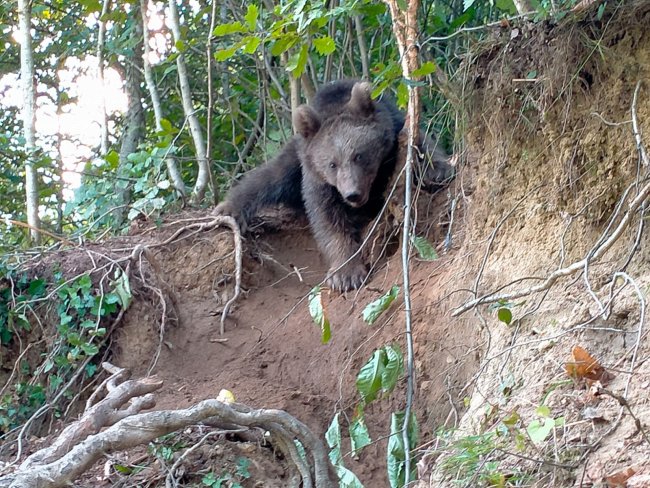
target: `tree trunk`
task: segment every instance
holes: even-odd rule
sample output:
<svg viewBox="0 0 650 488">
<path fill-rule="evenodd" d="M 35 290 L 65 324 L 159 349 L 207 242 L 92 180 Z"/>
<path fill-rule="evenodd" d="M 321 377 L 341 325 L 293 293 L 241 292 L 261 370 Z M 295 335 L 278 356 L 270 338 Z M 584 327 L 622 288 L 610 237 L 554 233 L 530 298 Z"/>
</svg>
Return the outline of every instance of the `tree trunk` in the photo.
<svg viewBox="0 0 650 488">
<path fill-rule="evenodd" d="M 18 11 L 20 31 L 21 57 L 21 80 L 23 95 L 22 117 L 26 151 L 25 170 L 25 180 L 26 200 L 27 222 L 30 227 L 30 241 L 35 244 L 40 244 L 40 221 L 38 213 L 38 178 L 33 159 L 36 148 L 35 131 L 35 95 L 34 68 L 31 37 L 31 2 L 27 0 L 18 0 Z"/>
<path fill-rule="evenodd" d="M 128 156 L 136 151 L 144 136 L 145 128 L 145 122 L 142 104 L 142 91 L 143 71 L 142 64 L 143 60 L 142 51 L 143 47 L 142 26 L 142 20 L 137 9 L 133 11 L 135 25 L 131 35 L 135 41 L 133 58 L 125 63 L 125 86 L 128 99 L 128 106 L 126 116 L 126 126 L 121 137 L 119 155 L 120 169 L 118 169 L 118 176 L 127 176 L 122 169 L 128 160 Z M 114 213 L 118 225 L 124 221 L 126 210 L 124 206 L 131 201 L 131 188 L 127 186 L 118 190 L 120 196 L 119 201 L 122 207 Z"/>
<path fill-rule="evenodd" d="M 149 33 L 147 23 L 147 10 L 148 0 L 140 0 L 141 13 L 143 32 L 143 63 L 144 75 L 151 100 L 153 108 L 156 128 L 158 132 L 162 131 L 162 108 L 157 86 L 156 86 L 149 58 L 150 54 L 149 39 Z M 167 169 L 174 188 L 184 201 L 186 198 L 186 190 L 178 164 L 178 161 L 172 155 L 165 159 Z"/>
<path fill-rule="evenodd" d="M 97 48 L 97 74 L 100 92 L 101 114 L 100 129 L 101 127 L 100 146 L 100 152 L 103 157 L 108 153 L 108 123 L 106 105 L 106 101 L 104 75 L 104 47 L 106 28 L 106 23 L 101 19 L 107 14 L 110 7 L 110 0 L 103 0 L 103 4 L 101 14 L 99 21 Z"/>
<path fill-rule="evenodd" d="M 198 165 L 198 176 L 193 190 L 192 199 L 193 203 L 197 204 L 202 201 L 210 178 L 209 173 L 210 170 L 206 156 L 204 139 L 201 126 L 193 105 L 188 75 L 183 52 L 179 52 L 177 59 L 177 65 L 180 89 L 184 112 L 190 127 L 190 131 L 194 144 L 196 157 Z M 169 0 L 170 19 L 171 29 L 176 43 L 182 40 L 181 37 L 179 17 L 176 0 Z"/>
</svg>

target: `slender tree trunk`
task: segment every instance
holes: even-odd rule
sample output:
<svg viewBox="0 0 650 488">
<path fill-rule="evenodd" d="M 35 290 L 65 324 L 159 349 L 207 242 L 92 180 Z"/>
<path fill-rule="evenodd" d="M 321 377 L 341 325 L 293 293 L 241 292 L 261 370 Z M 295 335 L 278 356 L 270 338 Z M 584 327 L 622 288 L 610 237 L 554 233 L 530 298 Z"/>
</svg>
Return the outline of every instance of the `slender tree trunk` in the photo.
<svg viewBox="0 0 650 488">
<path fill-rule="evenodd" d="M 25 170 L 25 181 L 27 221 L 30 227 L 30 241 L 35 244 L 40 244 L 40 221 L 38 213 L 38 180 L 37 173 L 33 160 L 36 147 L 35 128 L 35 97 L 34 70 L 33 56 L 31 38 L 31 0 L 18 0 L 18 11 L 20 31 L 21 57 L 21 80 L 23 95 L 22 117 L 26 151 Z"/>
<path fill-rule="evenodd" d="M 355 15 L 354 18 L 355 27 L 360 56 L 361 60 L 362 70 L 362 75 L 363 79 L 368 80 L 370 79 L 369 71 L 368 50 L 363 29 L 362 20 L 360 15 Z"/>
<path fill-rule="evenodd" d="M 415 151 L 419 134 L 420 104 L 420 95 L 419 88 L 414 82 L 419 80 L 413 78 L 412 73 L 419 68 L 418 15 L 420 0 L 407 0 L 405 9 L 400 7 L 397 0 L 384 0 L 387 4 L 391 13 L 393 31 L 396 39 L 401 60 L 403 77 L 410 82 L 408 86 L 408 104 L 405 128 L 407 132 L 407 141 L 405 167 L 404 217 L 402 239 L 402 261 L 406 340 L 407 350 L 406 367 L 407 375 L 406 404 L 401 432 L 404 449 L 404 469 L 405 477 L 404 486 L 410 485 L 413 462 L 410 447 L 409 434 L 415 387 L 415 377 L 410 290 L 409 251 L 409 237 L 411 230 L 412 198 L 411 194 Z"/>
<path fill-rule="evenodd" d="M 100 150 L 102 157 L 108 153 L 108 122 L 106 106 L 106 101 L 104 75 L 104 47 L 106 28 L 106 23 L 101 19 L 107 14 L 110 7 L 111 0 L 103 0 L 103 4 L 99 23 L 97 47 L 97 57 L 98 61 L 97 72 L 100 93 L 101 115 L 101 119 L 100 124 L 101 128 L 100 145 Z"/>
<path fill-rule="evenodd" d="M 145 127 L 144 113 L 142 103 L 142 95 L 143 69 L 142 64 L 143 60 L 142 51 L 143 47 L 142 26 L 142 20 L 139 10 L 133 10 L 135 24 L 131 34 L 135 44 L 133 58 L 126 61 L 124 68 L 125 87 L 128 99 L 128 106 L 126 116 L 126 126 L 121 137 L 119 155 L 120 168 L 118 172 L 118 176 L 127 176 L 122 169 L 128 160 L 128 156 L 137 151 L 138 146 L 144 137 Z M 131 199 L 131 187 L 127 185 L 118 190 L 120 205 L 128 204 Z M 127 208 L 123 206 L 114 213 L 118 226 L 124 221 L 124 215 Z"/>
<path fill-rule="evenodd" d="M 177 66 L 183 109 L 189 125 L 191 134 L 194 144 L 196 157 L 198 165 L 198 176 L 192 194 L 192 200 L 195 204 L 199 203 L 203 200 L 210 177 L 209 173 L 210 169 L 206 156 L 204 139 L 202 129 L 194 108 L 191 93 L 187 69 L 183 52 L 179 52 L 177 59 Z M 179 17 L 176 0 L 169 0 L 170 20 L 171 28 L 175 42 L 178 43 L 182 40 L 181 37 Z"/>
<path fill-rule="evenodd" d="M 63 160 L 62 149 L 63 137 L 61 125 L 61 118 L 63 113 L 62 92 L 57 85 L 57 103 L 56 118 L 57 122 L 56 145 L 56 166 L 55 171 L 58 177 L 58 181 L 56 183 L 56 211 L 57 215 L 56 224 L 56 232 L 62 235 L 63 231 Z"/>
<path fill-rule="evenodd" d="M 157 86 L 156 86 L 150 61 L 149 33 L 147 23 L 147 10 L 148 0 L 140 0 L 143 36 L 143 63 L 144 75 L 151 100 L 153 108 L 156 128 L 158 132 L 162 131 L 162 108 Z M 165 161 L 168 173 L 174 188 L 185 202 L 186 196 L 186 190 L 176 158 L 169 156 Z"/>
<path fill-rule="evenodd" d="M 211 166 L 212 156 L 212 134 L 213 112 L 214 97 L 212 51 L 212 33 L 215 27 L 217 10 L 217 0 L 212 0 L 210 26 L 208 33 L 206 46 L 207 62 L 207 81 L 208 99 L 207 114 L 206 131 L 207 135 L 206 140 L 206 156 L 208 166 Z M 209 181 L 209 185 L 212 192 L 212 198 L 214 206 L 218 205 L 219 199 L 219 194 L 214 181 L 212 170 L 208 170 Z M 221 15 L 222 23 L 225 16 L 225 2 L 223 2 L 221 8 Z M 222 83 L 222 89 L 226 89 L 226 83 Z M 226 70 L 223 70 L 222 79 L 223 81 Z M 230 115 L 234 118 L 234 113 Z"/>
</svg>

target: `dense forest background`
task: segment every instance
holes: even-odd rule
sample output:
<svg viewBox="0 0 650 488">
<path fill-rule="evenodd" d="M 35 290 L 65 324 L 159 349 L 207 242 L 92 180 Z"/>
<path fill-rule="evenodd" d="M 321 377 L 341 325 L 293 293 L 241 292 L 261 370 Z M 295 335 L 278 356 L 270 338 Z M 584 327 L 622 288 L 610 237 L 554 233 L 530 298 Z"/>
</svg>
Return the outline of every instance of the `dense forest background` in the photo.
<svg viewBox="0 0 650 488">
<path fill-rule="evenodd" d="M 269 159 L 291 133 L 291 108 L 308 100 L 316 88 L 331 80 L 347 77 L 370 78 L 375 86 L 375 96 L 386 90 L 394 92 L 402 109 L 408 100 L 389 13 L 384 3 L 363 1 L 229 3 L 173 2 L 117 2 L 105 1 L 26 3 L 31 27 L 26 38 L 20 34 L 17 4 L 5 2 L 0 7 L 0 96 L 2 137 L 0 141 L 0 189 L 3 215 L 2 244 L 5 253 L 26 243 L 27 205 L 38 210 L 29 224 L 61 237 L 90 237 L 123 231 L 139 215 L 150 217 L 188 204 L 206 206 L 217 201 L 236 175 Z M 517 12 L 513 0 L 485 1 L 422 2 L 419 16 L 425 119 L 451 149 L 456 118 L 435 82 L 453 76 L 469 45 L 479 36 L 456 35 Z M 537 18 L 564 15 L 569 4 L 546 1 L 534 5 Z M 27 71 L 21 75 L 21 37 L 24 55 L 33 63 L 33 94 L 23 91 Z M 33 96 L 35 129 L 26 136 L 21 109 Z M 51 234 L 32 232 L 32 240 L 51 244 L 57 241 Z"/>
</svg>

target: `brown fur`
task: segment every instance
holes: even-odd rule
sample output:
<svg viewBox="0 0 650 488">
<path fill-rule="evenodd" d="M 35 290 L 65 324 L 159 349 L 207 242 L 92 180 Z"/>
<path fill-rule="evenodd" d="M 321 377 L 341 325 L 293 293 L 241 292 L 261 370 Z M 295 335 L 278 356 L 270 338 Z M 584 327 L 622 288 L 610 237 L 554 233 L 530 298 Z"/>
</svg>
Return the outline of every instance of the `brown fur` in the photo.
<svg viewBox="0 0 650 488">
<path fill-rule="evenodd" d="M 393 104 L 386 100 L 374 101 L 370 98 L 371 87 L 369 83 L 344 80 L 326 86 L 316 94 L 311 106 L 303 105 L 296 110 L 293 120 L 299 134 L 293 137 L 273 161 L 254 170 L 233 188 L 226 201 L 218 207 L 218 212 L 233 215 L 244 228 L 263 206 L 283 204 L 299 212 L 306 212 L 314 236 L 329 265 L 328 284 L 334 289 L 345 291 L 360 287 L 367 275 L 367 268 L 358 252 L 365 227 L 377 215 L 384 202 L 384 191 L 394 171 L 397 152 L 397 137 L 404 123 L 404 116 Z M 426 163 L 416 173 L 427 187 L 432 188 L 452 175 L 453 169 L 446 163 L 447 157 L 436 147 L 433 139 L 427 138 L 422 145 Z"/>
</svg>

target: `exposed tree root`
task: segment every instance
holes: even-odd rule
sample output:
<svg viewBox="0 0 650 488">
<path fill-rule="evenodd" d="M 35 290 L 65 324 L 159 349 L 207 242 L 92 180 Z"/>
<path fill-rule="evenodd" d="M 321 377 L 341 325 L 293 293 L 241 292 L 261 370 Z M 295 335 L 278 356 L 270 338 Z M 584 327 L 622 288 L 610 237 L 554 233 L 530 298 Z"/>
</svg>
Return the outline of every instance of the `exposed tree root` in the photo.
<svg viewBox="0 0 650 488">
<path fill-rule="evenodd" d="M 104 367 L 113 375 L 99 387 L 107 390 L 106 396 L 102 400 L 86 409 L 81 419 L 67 427 L 51 445 L 31 455 L 12 473 L 0 478 L 0 487 L 21 488 L 51 488 L 69 485 L 86 471 L 105 454 L 128 449 L 151 441 L 158 437 L 198 423 L 230 430 L 260 428 L 269 433 L 272 441 L 280 447 L 296 465 L 304 487 L 332 488 L 336 486 L 325 447 L 319 439 L 302 423 L 284 411 L 269 409 L 254 410 L 241 404 L 227 404 L 214 399 L 205 400 L 187 409 L 169 410 L 140 413 L 141 409 L 152 408 L 155 403 L 152 392 L 159 389 L 163 382 L 153 378 L 128 380 L 129 372 L 105 363 Z M 304 458 L 296 454 L 295 441 L 300 442 L 307 454 Z"/>
</svg>

